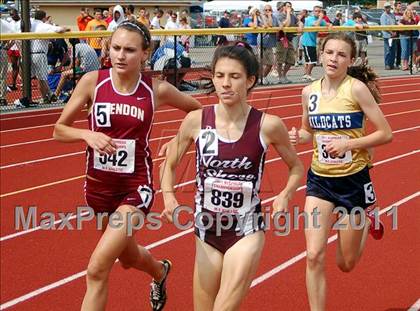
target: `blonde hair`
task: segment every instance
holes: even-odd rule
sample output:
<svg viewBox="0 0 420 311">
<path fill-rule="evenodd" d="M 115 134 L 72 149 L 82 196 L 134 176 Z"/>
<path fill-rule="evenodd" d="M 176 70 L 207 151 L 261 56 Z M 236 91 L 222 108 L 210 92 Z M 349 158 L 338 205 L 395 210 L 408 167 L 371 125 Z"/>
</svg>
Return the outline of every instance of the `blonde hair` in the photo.
<svg viewBox="0 0 420 311">
<path fill-rule="evenodd" d="M 407 8 L 404 12 L 403 15 L 403 19 L 405 20 L 414 19 L 414 15 L 412 11 L 412 10 Z M 409 15 L 410 13 L 411 17 L 410 19 Z"/>
</svg>

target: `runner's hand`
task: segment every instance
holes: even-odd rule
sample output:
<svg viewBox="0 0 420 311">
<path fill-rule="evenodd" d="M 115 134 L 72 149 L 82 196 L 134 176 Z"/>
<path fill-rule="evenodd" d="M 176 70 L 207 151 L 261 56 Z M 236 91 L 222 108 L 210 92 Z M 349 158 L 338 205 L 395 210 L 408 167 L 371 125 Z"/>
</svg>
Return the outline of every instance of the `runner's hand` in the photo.
<svg viewBox="0 0 420 311">
<path fill-rule="evenodd" d="M 275 214 L 279 212 L 288 213 L 289 211 L 288 206 L 289 202 L 289 198 L 281 193 L 275 198 L 275 199 L 272 206 L 273 207 L 272 216 L 274 219 Z"/>
<path fill-rule="evenodd" d="M 165 222 L 169 223 L 173 223 L 173 213 L 174 211 L 179 205 L 176 199 L 175 198 L 168 200 L 164 200 L 165 202 L 165 207 L 160 216 Z"/>
<path fill-rule="evenodd" d="M 167 155 L 168 147 L 176 138 L 175 136 L 174 138 L 173 138 L 168 142 L 162 145 L 159 151 L 158 155 L 161 156 L 165 156 Z"/>
<path fill-rule="evenodd" d="M 292 145 L 297 145 L 299 142 L 299 135 L 298 130 L 294 127 L 293 126 L 290 132 L 289 130 L 289 138 Z"/>
<path fill-rule="evenodd" d="M 331 140 L 327 145 L 325 150 L 332 156 L 335 157 L 340 157 L 342 156 L 349 150 L 348 145 L 348 140 Z"/>
<path fill-rule="evenodd" d="M 101 154 L 106 154 L 111 155 L 115 153 L 116 151 L 116 145 L 110 137 L 105 134 L 100 132 L 90 131 L 89 131 L 85 138 L 86 143 L 93 149 L 97 151 Z"/>
</svg>

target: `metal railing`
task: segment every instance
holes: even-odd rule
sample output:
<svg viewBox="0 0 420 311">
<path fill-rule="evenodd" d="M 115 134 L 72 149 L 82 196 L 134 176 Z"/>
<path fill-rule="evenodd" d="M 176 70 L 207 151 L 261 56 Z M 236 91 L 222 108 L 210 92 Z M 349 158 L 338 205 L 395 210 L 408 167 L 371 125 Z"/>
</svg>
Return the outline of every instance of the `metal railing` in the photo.
<svg viewBox="0 0 420 311">
<path fill-rule="evenodd" d="M 85 72 L 97 69 L 98 63 L 100 68 L 108 66 L 105 45 L 112 33 L 107 31 L 94 31 L 92 32 L 71 32 L 59 34 L 51 33 L 36 33 L 2 34 L 0 40 L 3 47 L 7 47 L 9 56 L 7 60 L 3 48 L 1 63 L 7 66 L 4 74 L 0 74 L 0 88 L 4 88 L 5 84 L 12 85 L 14 89 L 8 89 L 4 95 L 0 93 L 0 97 L 5 98 L 8 106 L 2 106 L 1 111 L 17 109 L 15 107 L 63 105 L 68 99 L 75 84 L 80 76 Z M 275 28 L 229 28 L 178 30 L 151 30 L 152 40 L 160 42 L 161 47 L 170 46 L 169 42 L 175 42 L 181 45 L 182 49 L 174 49 L 169 47 L 163 51 L 163 61 L 155 62 L 152 56 L 146 65 L 145 70 L 156 76 L 162 76 L 184 91 L 201 91 L 202 78 L 209 75 L 206 69 L 209 65 L 219 37 L 224 36 L 228 41 L 242 40 L 245 34 L 253 33 L 258 35 L 256 50 L 261 63 L 264 63 L 265 53 L 272 53 L 276 58 L 276 50 L 278 46 L 270 48 L 264 48 L 264 38 L 268 35 L 275 35 L 281 30 L 285 33 L 295 33 L 298 38 L 302 32 L 332 32 L 341 31 L 350 32 L 361 31 L 355 27 L 337 26 L 335 27 L 311 27 L 301 30 L 296 27 Z M 383 55 L 384 44 L 378 35 L 368 47 L 369 64 L 382 75 L 408 74 L 400 71 L 384 72 Z M 420 26 L 371 26 L 365 29 L 372 34 L 382 31 L 410 31 L 413 37 L 416 31 L 420 30 Z M 298 61 L 289 72 L 290 81 L 294 83 L 302 82 L 303 68 Z M 277 62 L 275 58 L 273 67 L 270 73 L 263 79 L 262 74 L 259 80 L 260 84 L 276 84 L 281 82 L 275 73 Z M 25 60 L 31 65 L 31 72 L 23 72 L 20 68 L 20 64 L 12 64 L 13 53 L 20 54 L 20 61 Z M 24 42 L 30 42 L 30 52 L 26 53 L 21 47 Z M 322 73 L 322 69 L 317 66 L 314 70 L 314 76 L 319 77 Z M 413 54 L 416 37 L 410 40 L 411 48 L 410 56 Z M 16 85 L 13 85 L 13 71 L 18 71 Z M 188 51 L 187 61 L 180 58 L 184 50 Z M 78 38 L 82 43 L 76 43 L 70 38 Z M 24 93 L 31 97 L 22 100 Z M 35 76 L 36 80 L 32 79 L 23 75 Z M 410 66 L 410 73 L 413 74 L 413 66 Z M 175 59 L 169 67 L 171 57 Z M 295 49 L 300 50 L 294 41 Z M 25 84 L 21 81 L 32 81 Z M 59 90 L 55 89 L 59 82 Z M 172 54 L 167 52 L 172 50 Z"/>
</svg>

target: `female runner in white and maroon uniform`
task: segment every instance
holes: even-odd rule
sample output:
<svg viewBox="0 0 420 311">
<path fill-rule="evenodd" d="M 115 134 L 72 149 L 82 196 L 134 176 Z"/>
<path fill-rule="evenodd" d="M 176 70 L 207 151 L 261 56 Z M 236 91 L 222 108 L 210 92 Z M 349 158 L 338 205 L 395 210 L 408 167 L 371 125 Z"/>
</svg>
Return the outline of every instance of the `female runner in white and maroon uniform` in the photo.
<svg viewBox="0 0 420 311">
<path fill-rule="evenodd" d="M 272 144 L 289 168 L 289 175 L 286 186 L 273 203 L 273 212 L 286 211 L 289 200 L 295 191 L 303 174 L 303 167 L 289 141 L 287 130 L 280 118 L 256 110 L 247 103 L 247 94 L 256 82 L 258 74 L 258 62 L 250 46 L 243 42 L 239 42 L 234 45 L 219 47 L 214 54 L 212 65 L 212 81 L 220 102 L 211 107 L 189 113 L 182 123 L 178 135 L 168 147 L 165 166 L 161 168 L 162 180 L 161 187 L 164 194 L 165 209 L 162 214 L 169 222 L 173 221 L 173 213 L 178 204 L 174 194 L 175 169 L 192 142 L 196 144 L 197 180 L 195 231 L 196 235 L 196 254 L 194 274 L 194 310 L 237 310 L 248 290 L 258 266 L 264 243 L 264 223 L 260 214 L 261 208 L 259 193 L 266 149 Z M 217 228 L 218 218 L 223 227 Z M 209 225 L 208 221 L 213 221 L 213 226 Z M 229 226 L 229 218 L 233 221 Z M 202 217 L 204 211 L 207 215 Z"/>
<path fill-rule="evenodd" d="M 153 201 L 152 162 L 149 141 L 154 112 L 161 105 L 171 105 L 187 112 L 202 107 L 199 103 L 191 97 L 183 94 L 167 82 L 151 79 L 141 73 L 142 66 L 148 57 L 151 39 L 149 31 L 143 24 L 136 22 L 123 22 L 115 31 L 111 39 L 110 55 L 113 68 L 88 73 L 82 77 L 55 127 L 54 136 L 57 140 L 65 142 L 87 141 L 87 175 L 85 188 L 86 202 L 98 213 L 119 213 L 122 220 L 122 227 L 107 225 L 100 240 L 91 257 L 87 271 L 87 289 L 82 306 L 82 310 L 105 310 L 107 298 L 109 272 L 117 258 L 124 268 L 133 268 L 144 271 L 153 277 L 150 299 L 153 310 L 161 310 L 166 303 L 166 279 L 171 265 L 168 260 L 156 261 L 148 251 L 137 243 L 134 237 L 127 234 L 128 228 L 136 226 L 140 220 L 132 215 L 138 213 L 144 216 L 149 212 Z M 77 116 L 87 104 L 89 114 L 89 129 L 79 129 L 72 126 Z"/>
</svg>

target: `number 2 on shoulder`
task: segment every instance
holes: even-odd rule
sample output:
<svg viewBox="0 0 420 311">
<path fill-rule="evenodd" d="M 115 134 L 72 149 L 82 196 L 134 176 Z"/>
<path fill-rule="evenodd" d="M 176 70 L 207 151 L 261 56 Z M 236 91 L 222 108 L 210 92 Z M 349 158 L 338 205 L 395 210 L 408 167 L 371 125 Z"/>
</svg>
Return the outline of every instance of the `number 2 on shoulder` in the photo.
<svg viewBox="0 0 420 311">
<path fill-rule="evenodd" d="M 218 154 L 218 143 L 217 134 L 215 129 L 206 129 L 200 131 L 199 140 L 200 149 L 201 155 L 206 156 L 217 156 Z"/>
</svg>

